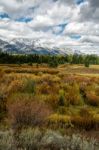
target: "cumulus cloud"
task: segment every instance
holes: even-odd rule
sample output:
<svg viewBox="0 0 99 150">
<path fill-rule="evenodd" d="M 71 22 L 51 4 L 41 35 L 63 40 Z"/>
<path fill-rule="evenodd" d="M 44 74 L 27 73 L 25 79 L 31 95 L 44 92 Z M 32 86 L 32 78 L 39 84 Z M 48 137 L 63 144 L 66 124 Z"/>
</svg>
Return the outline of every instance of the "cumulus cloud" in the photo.
<svg viewBox="0 0 99 150">
<path fill-rule="evenodd" d="M 99 0 L 45 0 L 47 1 L 41 0 L 8 0 L 10 1 L 4 0 L 0 0 L 0 38 L 4 37 L 8 40 L 21 37 L 22 38 L 28 38 L 39 39 L 41 43 L 46 44 L 44 45 L 48 44 L 51 46 L 57 46 L 61 47 L 63 46 L 83 51 L 84 50 L 88 51 L 90 49 L 96 49 L 96 51 L 98 51 L 99 45 L 98 46 L 99 40 Z M 8 17 L 4 17 L 5 13 Z"/>
</svg>

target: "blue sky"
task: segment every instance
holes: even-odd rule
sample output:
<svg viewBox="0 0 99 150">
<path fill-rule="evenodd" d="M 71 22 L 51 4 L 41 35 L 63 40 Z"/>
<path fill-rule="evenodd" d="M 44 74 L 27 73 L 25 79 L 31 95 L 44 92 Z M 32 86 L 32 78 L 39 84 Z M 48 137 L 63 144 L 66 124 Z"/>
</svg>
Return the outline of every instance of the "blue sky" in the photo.
<svg viewBox="0 0 99 150">
<path fill-rule="evenodd" d="M 8 14 L 4 12 L 0 12 L 0 19 L 9 18 L 10 18 Z"/>
<path fill-rule="evenodd" d="M 33 19 L 34 18 L 26 17 L 22 17 L 15 20 L 18 22 L 23 22 L 27 23 L 32 21 Z"/>
<path fill-rule="evenodd" d="M 86 1 L 84 0 L 75 0 L 75 2 L 79 5 L 84 2 Z"/>
<path fill-rule="evenodd" d="M 95 46 L 95 48 L 99 46 L 98 44 L 99 42 L 99 0 L 45 0 L 47 1 L 41 0 L 8 0 L 10 1 L 4 0 L 0 0 L 0 37 L 4 37 L 8 40 L 12 40 L 14 38 L 31 38 L 36 39 L 36 38 L 41 40 L 41 43 L 45 43 L 43 44 L 49 43 L 49 46 L 54 46 L 57 44 L 59 47 L 64 46 L 70 45 L 72 46 L 68 48 L 77 48 L 82 49 L 83 45 L 88 49 L 87 47 L 91 45 Z"/>
</svg>

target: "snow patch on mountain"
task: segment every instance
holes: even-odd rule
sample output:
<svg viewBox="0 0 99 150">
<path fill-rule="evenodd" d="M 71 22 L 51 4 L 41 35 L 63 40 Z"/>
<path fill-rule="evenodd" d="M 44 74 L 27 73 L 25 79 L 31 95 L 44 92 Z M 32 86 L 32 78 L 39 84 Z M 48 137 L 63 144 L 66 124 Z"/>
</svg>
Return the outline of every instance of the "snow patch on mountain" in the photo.
<svg viewBox="0 0 99 150">
<path fill-rule="evenodd" d="M 41 39 L 21 38 L 16 38 L 8 40 L 3 38 L 4 37 L 1 37 L 0 42 L 0 49 L 5 52 L 19 54 L 54 54 L 52 55 L 57 54 L 64 54 L 62 55 L 69 54 L 94 54 L 99 55 L 99 52 L 96 50 L 92 50 L 91 51 L 90 46 L 88 50 L 84 49 L 79 49 L 81 50 L 75 49 L 75 50 L 70 48 L 69 46 L 64 45 L 56 46 L 51 42 L 45 42 Z"/>
</svg>

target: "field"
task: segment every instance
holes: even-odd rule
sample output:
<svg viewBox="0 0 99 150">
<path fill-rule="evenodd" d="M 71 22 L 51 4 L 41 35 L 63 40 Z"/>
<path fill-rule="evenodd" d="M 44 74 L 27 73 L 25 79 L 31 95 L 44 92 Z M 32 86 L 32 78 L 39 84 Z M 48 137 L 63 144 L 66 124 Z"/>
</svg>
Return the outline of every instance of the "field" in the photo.
<svg viewBox="0 0 99 150">
<path fill-rule="evenodd" d="M 12 150 L 16 149 L 27 150 L 43 149 L 46 150 L 50 147 L 51 150 L 60 150 L 63 142 L 63 150 L 77 150 L 77 148 L 83 150 L 98 150 L 99 146 L 99 65 L 92 65 L 88 68 L 83 65 L 70 65 L 68 64 L 60 65 L 56 68 L 52 68 L 45 64 L 38 65 L 40 64 L 26 65 L 28 64 L 20 65 L 0 65 L 0 130 L 1 150 L 10 150 L 11 146 L 12 146 L 11 142 L 14 141 L 15 146 Z M 71 144 L 71 147 L 66 149 L 66 145 Z M 75 141 L 79 141 L 78 145 L 74 145 Z M 3 137 L 7 142 L 3 144 Z M 40 143 L 40 148 L 37 147 L 38 143 Z M 53 140 L 49 139 L 50 135 Z M 71 137 L 70 141 L 66 140 Z M 85 144 L 88 145 L 84 149 Z M 11 139 L 14 135 L 14 140 Z M 74 148 L 71 148 L 73 144 Z M 33 140 L 30 142 L 31 138 Z M 88 140 L 86 144 L 86 139 Z M 68 141 L 67 143 L 63 141 Z M 60 145 L 56 145 L 60 143 L 61 141 Z M 7 140 L 8 136 L 8 142 Z"/>
</svg>

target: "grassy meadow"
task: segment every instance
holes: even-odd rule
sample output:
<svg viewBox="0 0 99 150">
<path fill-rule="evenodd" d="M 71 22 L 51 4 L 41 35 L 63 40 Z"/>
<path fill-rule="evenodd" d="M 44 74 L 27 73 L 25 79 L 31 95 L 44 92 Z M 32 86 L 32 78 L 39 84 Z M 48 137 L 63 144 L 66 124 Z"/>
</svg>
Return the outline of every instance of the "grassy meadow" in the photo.
<svg viewBox="0 0 99 150">
<path fill-rule="evenodd" d="M 25 64 L 21 65 L 7 64 L 1 64 L 0 67 L 0 143 L 0 150 L 63 150 L 99 150 L 99 65 L 92 65 L 88 68 L 83 65 L 74 65 L 66 64 L 60 65 L 56 68 L 52 68 L 45 64 L 35 64 L 31 65 Z"/>
</svg>

